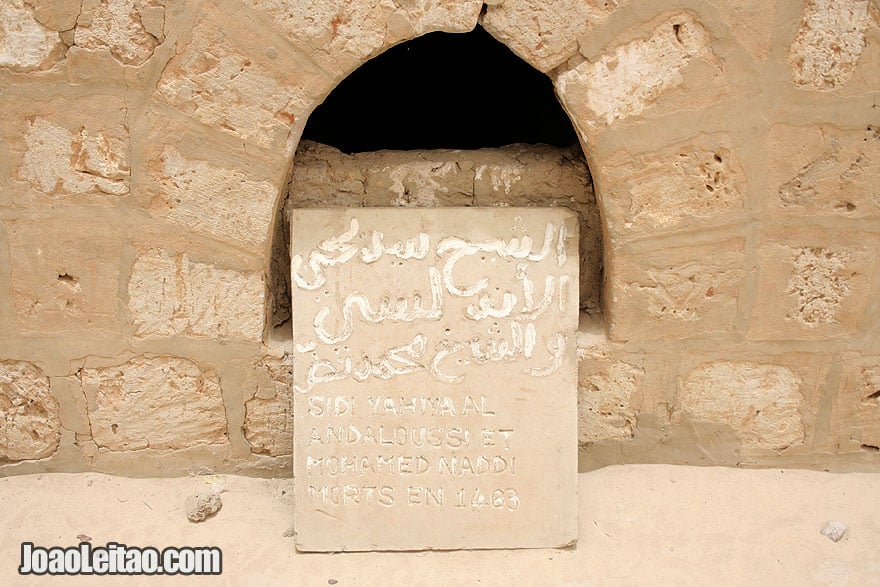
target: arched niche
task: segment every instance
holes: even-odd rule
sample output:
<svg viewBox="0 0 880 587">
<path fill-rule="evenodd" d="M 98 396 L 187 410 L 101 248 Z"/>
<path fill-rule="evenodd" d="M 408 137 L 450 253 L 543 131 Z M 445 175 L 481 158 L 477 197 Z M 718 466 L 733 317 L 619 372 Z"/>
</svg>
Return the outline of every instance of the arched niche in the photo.
<svg viewBox="0 0 880 587">
<path fill-rule="evenodd" d="M 580 215 L 581 267 L 580 305 L 583 312 L 597 314 L 601 309 L 602 263 L 602 228 L 590 173 L 575 130 L 555 96 L 551 79 L 515 55 L 478 25 L 471 32 L 454 34 L 435 32 L 402 43 L 371 59 L 343 79 L 309 117 L 293 161 L 291 177 L 279 206 L 272 247 L 270 324 L 283 338 L 289 313 L 289 231 L 282 208 L 388 206 L 564 206 Z"/>
</svg>

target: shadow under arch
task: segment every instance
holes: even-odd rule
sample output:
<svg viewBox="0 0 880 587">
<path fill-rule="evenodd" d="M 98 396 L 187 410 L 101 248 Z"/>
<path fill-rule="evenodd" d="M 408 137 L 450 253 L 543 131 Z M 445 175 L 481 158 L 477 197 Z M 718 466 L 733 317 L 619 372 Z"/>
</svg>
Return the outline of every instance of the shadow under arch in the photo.
<svg viewBox="0 0 880 587">
<path fill-rule="evenodd" d="M 324 188 L 303 183 L 301 171 L 318 157 L 326 168 L 329 161 L 362 171 L 381 160 L 441 160 L 462 170 L 461 157 L 473 162 L 474 191 L 485 170 L 506 165 L 518 166 L 529 179 L 517 189 L 505 184 L 494 199 L 474 197 L 473 202 L 437 203 L 433 205 L 496 205 L 567 206 L 579 214 L 581 228 L 581 310 L 600 313 L 603 272 L 602 224 L 587 162 L 572 123 L 556 97 L 551 78 L 535 69 L 478 25 L 469 33 L 431 32 L 402 43 L 369 60 L 343 78 L 309 117 L 292 163 L 291 179 L 281 195 L 272 236 L 268 329 L 271 336 L 286 339 L 290 337 L 289 229 L 283 207 L 426 205 L 416 199 L 391 201 L 376 192 L 382 187 L 364 179 L 364 200 L 331 196 L 334 179 L 328 176 Z"/>
</svg>

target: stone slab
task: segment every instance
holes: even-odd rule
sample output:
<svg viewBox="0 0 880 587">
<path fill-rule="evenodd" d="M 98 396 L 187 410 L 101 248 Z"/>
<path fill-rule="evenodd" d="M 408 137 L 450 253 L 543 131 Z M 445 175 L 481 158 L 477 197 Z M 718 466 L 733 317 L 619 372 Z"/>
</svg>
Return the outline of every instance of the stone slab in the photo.
<svg viewBox="0 0 880 587">
<path fill-rule="evenodd" d="M 573 544 L 577 538 L 577 416 L 578 222 L 573 212 L 556 208 L 502 208 L 386 209 L 297 209 L 290 212 L 294 348 L 294 457 L 296 549 L 303 551 L 343 551 L 556 547 Z"/>
</svg>

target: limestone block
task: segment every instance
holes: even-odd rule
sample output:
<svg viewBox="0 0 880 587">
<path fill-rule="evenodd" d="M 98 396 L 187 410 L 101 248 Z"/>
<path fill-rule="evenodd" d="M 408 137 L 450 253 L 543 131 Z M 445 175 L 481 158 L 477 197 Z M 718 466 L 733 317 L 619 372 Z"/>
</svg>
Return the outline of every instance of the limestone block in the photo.
<svg viewBox="0 0 880 587">
<path fill-rule="evenodd" d="M 339 206 L 346 207 L 364 206 L 366 195 L 366 175 L 362 161 L 358 155 L 350 156 L 332 147 L 309 141 L 301 141 L 297 150 L 292 176 L 289 186 L 289 199 L 293 207 Z"/>
<path fill-rule="evenodd" d="M 32 8 L 36 20 L 43 25 L 55 31 L 72 31 L 75 27 L 78 15 L 80 14 L 82 6 L 80 2 L 70 2 L 70 0 L 26 0 L 27 4 Z"/>
<path fill-rule="evenodd" d="M 780 451 L 803 443 L 805 438 L 804 425 L 800 410 L 804 398 L 801 388 L 803 382 L 800 376 L 785 366 L 764 363 L 731 361 L 716 361 L 699 365 L 684 378 L 680 385 L 678 408 L 691 419 L 726 424 L 740 434 L 743 447 L 753 449 L 762 449 Z"/>
<path fill-rule="evenodd" d="M 118 315 L 119 253 L 122 241 L 117 227 L 109 221 L 86 210 L 74 211 L 68 209 L 66 214 L 48 218 L 32 218 L 7 221 L 7 233 L 10 250 L 12 295 L 19 327 L 25 331 L 50 332 L 99 329 L 114 330 L 119 328 Z"/>
<path fill-rule="evenodd" d="M 246 30 L 230 31 L 226 23 L 211 10 L 200 15 L 189 36 L 178 42 L 175 55 L 165 67 L 157 84 L 157 95 L 162 100 L 205 124 L 265 148 L 288 149 L 292 126 L 302 131 L 307 115 L 332 87 L 331 81 L 303 58 L 299 62 L 283 56 L 273 47 L 266 48 L 266 39 Z"/>
<path fill-rule="evenodd" d="M 163 250 L 148 250 L 140 254 L 134 262 L 128 287 L 129 300 L 128 305 L 136 336 L 185 336 L 199 338 L 220 338 L 231 337 L 257 341 L 262 338 L 264 307 L 264 288 L 261 275 L 255 272 L 245 272 L 219 268 L 213 265 L 190 261 L 187 254 L 173 256 Z"/>
<path fill-rule="evenodd" d="M 49 380 L 38 367 L 27 361 L 0 361 L 0 462 L 40 459 L 52 456 L 58 448 L 61 436 L 61 429 L 58 403 L 51 394 Z"/>
<path fill-rule="evenodd" d="M 720 333 L 732 331 L 737 312 L 739 289 L 744 273 L 744 242 L 738 238 L 726 241 L 654 250 L 640 253 L 615 253 L 611 259 L 608 274 L 612 311 L 610 318 L 610 334 L 613 340 L 664 339 L 681 339 L 704 333 Z"/>
<path fill-rule="evenodd" d="M 619 151 L 610 155 L 597 171 L 605 187 L 603 201 L 607 225 L 612 235 L 621 237 L 652 236 L 682 231 L 695 231 L 735 219 L 742 214 L 747 184 L 745 174 L 733 149 L 731 137 L 727 134 L 711 135 L 702 134 L 690 141 L 666 147 L 656 152 L 636 154 L 629 151 Z"/>
<path fill-rule="evenodd" d="M 849 82 L 865 47 L 866 29 L 877 25 L 879 8 L 875 6 L 871 7 L 869 0 L 810 0 L 805 6 L 799 31 L 789 51 L 789 61 L 794 84 L 818 90 L 831 90 Z"/>
<path fill-rule="evenodd" d="M 59 124 L 46 117 L 31 116 L 24 124 L 24 152 L 18 174 L 19 178 L 30 182 L 33 188 L 47 195 L 80 195 L 100 193 L 119 196 L 128 194 L 130 185 L 129 140 L 127 130 L 117 127 L 110 127 L 108 131 L 99 128 L 97 121 L 89 120 L 89 127 L 81 126 L 77 128 L 70 124 Z"/>
<path fill-rule="evenodd" d="M 218 377 L 213 371 L 201 369 L 189 359 L 167 356 L 150 357 L 139 356 L 117 366 L 92 368 L 83 368 L 80 374 L 93 440 L 98 446 L 114 451 L 125 451 L 145 449 L 179 449 L 204 444 L 227 444 L 227 421 Z"/>
<path fill-rule="evenodd" d="M 836 450 L 843 452 L 857 450 L 872 452 L 880 451 L 880 356 L 860 356 L 853 353 L 848 353 L 844 356 L 841 383 L 834 402 L 831 429 L 836 441 Z"/>
<path fill-rule="evenodd" d="M 632 438 L 638 421 L 637 412 L 633 404 L 634 397 L 640 390 L 644 377 L 644 370 L 628 362 L 617 360 L 607 350 L 594 348 L 586 352 L 579 358 L 578 393 L 578 441 L 580 445 L 607 440 L 619 440 Z"/>
<path fill-rule="evenodd" d="M 871 124 L 857 130 L 845 130 L 829 126 L 796 127 L 776 124 L 767 137 L 767 151 L 770 155 L 768 180 L 772 196 L 770 208 L 779 213 L 809 216 L 822 215 L 848 217 L 880 217 L 880 192 L 876 187 L 876 178 L 880 176 L 880 128 Z"/>
<path fill-rule="evenodd" d="M 472 0 L 423 0 L 419 1 L 369 0 L 354 2 L 343 0 L 306 1 L 293 3 L 286 0 L 245 0 L 248 4 L 269 17 L 280 32 L 295 45 L 308 50 L 312 57 L 322 68 L 336 76 L 345 75 L 385 49 L 397 43 L 431 31 L 464 32 L 472 30 L 477 22 L 483 2 Z"/>
<path fill-rule="evenodd" d="M 720 66 L 712 51 L 709 33 L 701 24 L 688 15 L 679 15 L 666 19 L 643 37 L 622 45 L 559 75 L 556 81 L 557 92 L 580 132 L 587 133 L 625 119 L 640 115 L 648 108 L 656 114 L 677 110 L 700 108 L 714 102 L 722 93 L 725 85 Z"/>
<path fill-rule="evenodd" d="M 164 19 L 165 0 L 84 0 L 77 22 L 74 39 L 77 46 L 86 49 L 107 49 L 115 59 L 126 65 L 139 66 L 151 57 L 155 49 L 164 39 L 164 33 L 150 26 L 150 19 Z"/>
<path fill-rule="evenodd" d="M 510 48 L 520 57 L 541 71 L 546 72 L 558 66 L 578 51 L 578 38 L 589 33 L 605 22 L 618 7 L 628 4 L 628 0 L 564 0 L 552 2 L 545 2 L 538 0 L 505 0 L 504 2 L 490 3 L 481 23 L 487 31 Z"/>
<path fill-rule="evenodd" d="M 62 40 L 58 32 L 45 26 L 38 21 L 32 7 L 23 0 L 5 0 L 0 6 L 0 68 L 7 68 L 17 72 L 40 71 L 50 69 L 64 57 L 68 47 Z"/>
<path fill-rule="evenodd" d="M 366 172 L 366 206 L 432 207 L 437 206 L 472 206 L 474 199 L 474 171 L 472 162 L 458 161 L 452 152 L 432 152 L 421 154 L 408 161 L 400 161 L 398 156 L 392 152 L 377 152 L 370 160 Z"/>
<path fill-rule="evenodd" d="M 429 32 L 440 31 L 453 33 L 458 32 L 469 32 L 477 26 L 479 16 L 483 6 L 483 2 L 472 0 L 422 0 L 415 2 L 411 0 L 396 0 L 400 10 L 392 16 L 388 23 L 389 37 L 399 40 L 409 40 L 409 33 L 404 38 L 394 34 L 396 21 L 405 19 L 411 26 L 415 37 Z"/>
<path fill-rule="evenodd" d="M 153 201 L 150 208 L 152 213 L 201 234 L 218 239 L 257 248 L 262 247 L 268 238 L 278 189 L 267 181 L 254 181 L 238 169 L 231 169 L 184 157 L 180 151 L 173 147 L 166 147 L 151 164 L 149 172 L 158 191 L 158 195 Z"/>
<path fill-rule="evenodd" d="M 253 366 L 257 385 L 254 396 L 245 403 L 245 412 L 244 435 L 251 447 L 251 452 L 255 454 L 267 454 L 271 456 L 282 456 L 291 455 L 293 450 L 293 432 L 292 393 L 293 373 L 292 357 L 286 355 L 282 357 L 266 356 Z"/>
<path fill-rule="evenodd" d="M 877 253 L 880 249 L 880 235 L 856 232 L 833 232 L 812 228 L 808 229 L 780 229 L 768 232 L 772 235 L 765 238 L 759 246 L 757 254 L 760 277 L 756 304 L 753 310 L 749 334 L 750 338 L 764 340 L 816 340 L 855 334 L 859 328 L 877 270 Z"/>
</svg>

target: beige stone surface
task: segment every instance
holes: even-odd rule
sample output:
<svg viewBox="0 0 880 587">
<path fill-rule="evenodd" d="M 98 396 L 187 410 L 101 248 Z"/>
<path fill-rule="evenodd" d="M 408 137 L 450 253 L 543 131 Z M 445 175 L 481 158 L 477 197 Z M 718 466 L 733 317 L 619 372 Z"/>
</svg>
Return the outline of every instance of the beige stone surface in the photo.
<svg viewBox="0 0 880 587">
<path fill-rule="evenodd" d="M 599 1 L 595 0 L 565 0 L 549 3 L 536 0 L 506 0 L 502 2 L 489 2 L 482 24 L 488 32 L 507 45 L 519 56 L 541 71 L 549 71 L 565 61 L 578 51 L 578 38 L 591 32 L 605 21 L 619 7 L 627 4 L 628 0 Z"/>
<path fill-rule="evenodd" d="M 124 64 L 136 66 L 141 65 L 151 57 L 155 49 L 164 39 L 164 31 L 151 26 L 154 22 L 159 23 L 164 21 L 165 0 L 84 0 L 81 6 L 74 37 L 76 46 L 86 49 L 107 49 L 115 59 Z"/>
<path fill-rule="evenodd" d="M 880 171 L 880 128 L 875 125 L 867 125 L 857 129 L 842 129 L 827 125 L 803 127 L 775 125 L 767 137 L 768 151 L 773 154 L 770 162 L 769 181 L 773 196 L 768 203 L 771 210 L 788 215 L 815 215 L 857 218 L 880 216 L 880 195 L 877 191 L 875 183 Z"/>
<path fill-rule="evenodd" d="M 43 585 L 45 578 L 18 576 L 21 541 L 42 545 L 76 546 L 79 533 L 90 536 L 95 547 L 112 541 L 132 546 L 213 545 L 222 549 L 223 572 L 221 576 L 188 577 L 187 584 L 210 585 L 352 584 L 463 585 L 509 585 L 512 579 L 521 585 L 746 584 L 836 584 L 871 585 L 876 579 L 879 505 L 872 496 L 880 480 L 876 474 L 837 474 L 776 468 L 764 471 L 709 467 L 612 466 L 578 477 L 580 518 L 578 548 L 404 553 L 297 554 L 287 534 L 294 505 L 291 479 L 256 479 L 232 475 L 150 479 L 114 477 L 92 473 L 75 475 L 49 474 L 0 478 L 0 497 L 7 506 L 0 511 L 0 523 L 6 529 L 0 538 L 0 580 L 6 584 Z M 220 487 L 224 508 L 200 525 L 186 520 L 185 497 L 194 492 L 208 492 Z M 181 577 L 126 577 L 127 585 L 179 585 Z M 832 519 L 849 527 L 837 544 L 819 532 Z"/>
<path fill-rule="evenodd" d="M 264 293 L 262 277 L 256 273 L 220 268 L 210 264 L 191 261 L 187 254 L 173 255 L 163 250 L 143 251 L 134 262 L 128 287 L 128 306 L 136 337 L 161 336 L 166 337 L 179 335 L 200 338 L 239 338 L 258 341 L 262 337 Z"/>
<path fill-rule="evenodd" d="M 779 450 L 804 442 L 804 429 L 801 415 L 799 411 L 804 399 L 800 389 L 802 383 L 797 374 L 783 366 L 745 362 L 720 361 L 699 365 L 685 379 L 678 399 L 680 408 L 696 420 L 706 419 L 729 425 L 742 436 L 744 447 Z"/>
<path fill-rule="evenodd" d="M 609 439 L 628 439 L 633 437 L 638 421 L 638 416 L 633 396 L 639 392 L 644 378 L 644 370 L 627 362 L 613 360 L 606 352 L 591 352 L 579 359 L 578 408 L 578 441 L 581 445 Z"/>
<path fill-rule="evenodd" d="M 27 3 L 33 11 L 34 16 L 37 21 L 50 29 L 57 31 L 70 31 L 75 28 L 78 15 L 79 15 L 82 5 L 77 2 L 71 2 L 67 0 L 28 0 Z"/>
<path fill-rule="evenodd" d="M 178 357 L 160 356 L 154 357 L 138 356 L 118 366 L 82 369 L 79 374 L 87 404 L 88 416 L 92 438 L 99 447 L 114 451 L 129 451 L 149 448 L 158 449 L 178 449 L 200 444 L 222 444 L 228 442 L 226 414 L 223 405 L 219 380 L 214 372 L 202 370 L 190 360 Z"/>
<path fill-rule="evenodd" d="M 11 287 L 17 322 L 22 331 L 55 333 L 73 330 L 112 330 L 120 328 L 119 316 L 119 265 L 115 255 L 119 255 L 121 240 L 119 229 L 87 209 L 65 209 L 64 216 L 47 217 L 43 215 L 7 221 L 6 227 L 9 244 Z M 77 229 L 71 230 L 72 223 Z"/>
<path fill-rule="evenodd" d="M 576 540 L 575 486 L 576 438 L 577 219 L 571 212 L 559 209 L 496 208 L 480 209 L 447 208 L 430 210 L 295 210 L 291 213 L 293 317 L 295 527 L 297 549 L 308 551 L 391 550 L 563 546 Z"/>
<path fill-rule="evenodd" d="M 615 297 L 615 310 L 610 316 L 609 332 L 612 340 L 657 339 L 682 339 L 709 332 L 731 332 L 734 328 L 738 305 L 739 290 L 744 273 L 743 241 L 735 239 L 708 244 L 685 246 L 638 253 L 616 253 L 612 259 L 608 278 L 610 290 Z"/>
<path fill-rule="evenodd" d="M 811 0 L 805 5 L 799 32 L 790 49 L 789 58 L 793 79 L 796 85 L 821 90 L 831 90 L 849 81 L 865 47 L 865 34 L 868 27 L 877 26 L 877 19 L 880 9 L 868 0 Z"/>
<path fill-rule="evenodd" d="M 203 161 L 191 160 L 173 147 L 168 147 L 161 154 L 158 160 L 154 162 L 159 194 L 151 204 L 151 210 L 156 216 L 165 218 L 174 223 L 210 237 L 252 247 L 262 247 L 269 235 L 265 228 L 270 225 L 278 192 L 277 188 L 267 181 L 255 181 L 238 170 L 214 166 Z"/>
<path fill-rule="evenodd" d="M 711 38 L 705 28 L 690 15 L 682 14 L 666 18 L 654 28 L 645 32 L 644 36 L 607 51 L 592 61 L 586 61 L 558 76 L 556 80 L 557 92 L 579 131 L 588 135 L 618 121 L 641 115 L 645 110 L 658 108 L 654 104 L 662 104 L 661 112 L 671 109 L 686 110 L 708 105 L 720 96 L 724 87 L 722 72 L 711 48 Z M 670 97 L 674 89 L 682 90 Z"/>
<path fill-rule="evenodd" d="M 61 429 L 58 403 L 51 394 L 49 380 L 36 365 L 23 361 L 0 361 L 0 461 L 6 462 L 30 459 L 41 459 L 49 457 L 57 450 L 61 436 Z"/>
<path fill-rule="evenodd" d="M 190 35 L 178 42 L 174 56 L 165 67 L 156 86 L 159 99 L 188 114 L 205 124 L 261 147 L 275 149 L 290 149 L 292 126 L 301 132 L 308 114 L 333 85 L 329 79 L 303 56 L 289 56 L 270 46 L 255 32 L 246 28 L 228 31 L 218 10 L 211 8 L 198 15 Z M 286 68 L 296 68 L 296 79 L 291 79 Z M 266 52 L 276 57 L 266 59 Z"/>
<path fill-rule="evenodd" d="M 810 231 L 780 229 L 771 236 L 766 237 L 757 252 L 760 276 L 758 298 L 762 301 L 754 306 L 749 334 L 753 339 L 800 340 L 819 340 L 855 334 L 863 327 L 862 319 L 877 273 L 878 235 L 873 233 Z"/>
<path fill-rule="evenodd" d="M 870 454 L 880 451 L 880 392 L 880 356 L 875 355 L 863 356 L 853 353 L 847 353 L 843 358 L 840 386 L 835 399 L 831 425 L 837 450 L 860 451 Z"/>
<path fill-rule="evenodd" d="M 362 206 L 564 206 L 580 218 L 580 307 L 592 319 L 603 355 L 580 359 L 580 470 L 616 463 L 651 462 L 878 470 L 873 403 L 858 374 L 880 353 L 880 286 L 877 282 L 878 214 L 880 7 L 876 0 L 699 3 L 498 0 L 480 1 L 434 0 L 361 0 L 294 3 L 278 0 L 6 0 L 0 6 L 0 360 L 34 364 L 48 377 L 61 419 L 59 448 L 48 457 L 5 462 L 0 474 L 95 470 L 133 475 L 190 474 L 202 468 L 259 475 L 285 475 L 290 471 L 293 427 L 282 393 L 269 392 L 286 377 L 260 366 L 291 353 L 288 230 L 282 209 L 289 188 L 288 207 Z M 481 20 L 508 47 L 549 74 L 580 138 L 582 151 L 520 145 L 482 151 L 421 151 L 347 156 L 297 142 L 314 107 L 355 68 L 397 43 L 430 31 L 469 31 Z M 102 452 L 91 438 L 76 374 L 85 357 L 102 357 L 100 367 L 119 365 L 145 353 L 191 360 L 221 379 L 230 442 L 171 449 Z M 723 362 L 779 366 L 801 378 L 803 441 L 779 450 L 743 444 L 749 435 L 722 418 L 678 409 L 681 387 L 698 365 Z M 462 88 L 461 97 L 475 111 L 497 108 Z M 806 372 L 802 364 L 828 366 L 827 373 Z M 511 126 L 533 113 L 527 110 L 510 117 Z"/>
<path fill-rule="evenodd" d="M 258 13 L 264 13 L 277 29 L 296 46 L 308 49 L 313 58 L 323 69 L 336 75 L 345 75 L 365 61 L 400 41 L 433 31 L 466 32 L 474 29 L 483 3 L 473 0 L 425 0 L 421 1 L 369 0 L 358 2 L 338 0 L 292 4 L 283 0 L 246 0 Z"/>
<path fill-rule="evenodd" d="M 19 171 L 19 177 L 30 182 L 34 189 L 49 195 L 75 195 L 97 193 L 121 196 L 129 193 L 130 168 L 128 159 L 129 145 L 129 136 L 118 131 L 112 134 L 81 127 L 76 133 L 43 117 L 30 117 L 25 124 L 24 132 L 25 149 Z"/>
<path fill-rule="evenodd" d="M 267 454 L 272 456 L 291 455 L 293 451 L 293 416 L 292 393 L 293 377 L 292 356 L 279 357 L 267 356 L 253 366 L 256 380 L 256 387 L 253 397 L 245 402 L 246 412 L 244 426 L 244 435 L 250 445 L 251 451 L 256 454 Z"/>
<path fill-rule="evenodd" d="M 8 68 L 14 71 L 23 72 L 49 69 L 65 56 L 68 46 L 62 40 L 58 32 L 50 29 L 39 22 L 33 8 L 23 0 L 7 0 L 0 8 L 0 68 Z"/>
<path fill-rule="evenodd" d="M 605 184 L 610 186 L 604 196 L 603 202 L 609 228 L 615 236 L 652 236 L 683 231 L 698 231 L 743 217 L 745 195 L 748 190 L 745 174 L 737 155 L 732 149 L 732 138 L 728 135 L 700 135 L 693 140 L 668 146 L 660 150 L 642 154 L 620 151 L 608 156 L 608 162 L 597 171 Z"/>
</svg>

